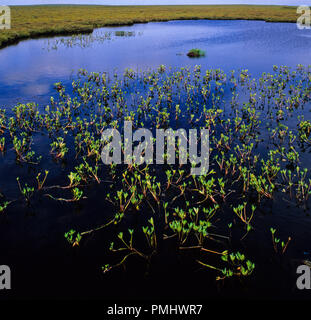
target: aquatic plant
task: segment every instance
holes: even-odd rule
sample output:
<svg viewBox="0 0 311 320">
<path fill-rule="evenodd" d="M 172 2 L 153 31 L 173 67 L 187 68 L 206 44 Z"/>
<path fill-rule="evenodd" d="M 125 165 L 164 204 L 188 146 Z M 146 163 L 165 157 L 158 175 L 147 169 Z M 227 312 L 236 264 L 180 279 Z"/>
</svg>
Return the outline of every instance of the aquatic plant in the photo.
<svg viewBox="0 0 311 320">
<path fill-rule="evenodd" d="M 253 79 L 248 70 L 242 70 L 228 74 L 219 69 L 204 70 L 197 64 L 192 68 L 175 69 L 165 66 L 142 72 L 127 69 L 121 74 L 109 74 L 80 70 L 69 86 L 59 82 L 55 84 L 55 95 L 45 107 L 29 104 L 17 104 L 10 113 L 0 110 L 0 139 L 1 163 L 16 168 L 20 177 L 16 182 L 16 170 L 7 170 L 7 182 L 14 182 L 14 187 L 9 183 L 1 183 L 1 189 L 7 197 L 1 197 L 0 212 L 9 213 L 17 207 L 20 194 L 23 202 L 32 207 L 42 206 L 48 211 L 55 205 L 63 206 L 64 210 L 81 210 L 87 216 L 87 208 L 94 208 L 99 212 L 93 225 L 77 224 L 64 234 L 69 246 L 79 247 L 88 246 L 87 239 L 102 231 L 106 239 L 99 243 L 104 273 L 141 261 L 151 270 L 152 263 L 165 253 L 181 259 L 188 259 L 212 273 L 220 281 L 252 275 L 256 272 L 250 238 L 260 240 L 267 235 L 261 228 L 267 210 L 294 210 L 303 214 L 308 213 L 310 204 L 311 180 L 308 159 L 310 133 L 308 120 L 301 117 L 310 106 L 311 67 L 298 67 L 294 70 L 284 67 L 274 68 L 274 73 L 265 73 L 258 79 Z M 169 158 L 166 141 L 164 152 L 164 163 L 160 166 L 154 163 L 129 163 L 104 165 L 101 159 L 102 144 L 101 135 L 106 128 L 116 128 L 124 139 L 124 120 L 131 120 L 134 128 L 164 129 L 173 128 L 210 129 L 210 168 L 203 176 L 190 175 L 191 163 L 179 164 L 181 142 L 177 138 L 175 159 Z M 273 253 L 289 256 L 288 245 L 291 240 L 281 241 L 272 230 Z M 126 150 L 125 140 L 121 138 L 120 153 L 124 160 Z"/>
<path fill-rule="evenodd" d="M 18 185 L 19 189 L 27 204 L 29 205 L 30 203 L 31 198 L 33 195 L 34 191 L 34 187 L 30 187 L 26 182 L 24 186 L 22 186 L 20 182 L 20 178 L 18 177 L 16 178 Z"/>
<path fill-rule="evenodd" d="M 193 58 L 203 57 L 205 56 L 205 52 L 203 50 L 197 49 L 191 49 L 187 54 L 188 57 Z"/>
<path fill-rule="evenodd" d="M 272 240 L 273 246 L 275 253 L 279 253 L 283 254 L 285 253 L 290 242 L 292 240 L 289 236 L 287 242 L 282 241 L 278 238 L 275 235 L 276 231 L 277 230 L 271 227 L 270 230 L 272 236 Z M 279 248 L 279 243 L 281 244 L 281 248 Z"/>
</svg>

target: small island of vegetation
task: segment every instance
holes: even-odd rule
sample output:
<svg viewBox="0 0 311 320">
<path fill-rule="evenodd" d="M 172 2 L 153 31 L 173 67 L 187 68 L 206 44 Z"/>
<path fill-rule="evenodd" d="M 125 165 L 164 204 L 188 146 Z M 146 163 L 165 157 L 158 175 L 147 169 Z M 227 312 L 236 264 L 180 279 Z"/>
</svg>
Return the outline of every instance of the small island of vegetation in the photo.
<svg viewBox="0 0 311 320">
<path fill-rule="evenodd" d="M 195 58 L 204 57 L 205 55 L 205 51 L 195 48 L 196 49 L 191 49 L 187 54 L 187 56 L 191 58 Z"/>
</svg>

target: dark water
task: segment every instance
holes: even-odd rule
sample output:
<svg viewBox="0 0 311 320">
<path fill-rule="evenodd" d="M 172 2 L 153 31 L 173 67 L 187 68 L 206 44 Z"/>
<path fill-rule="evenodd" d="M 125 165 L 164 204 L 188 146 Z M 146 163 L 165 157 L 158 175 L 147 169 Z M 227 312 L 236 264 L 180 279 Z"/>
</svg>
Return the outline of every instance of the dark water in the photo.
<svg viewBox="0 0 311 320">
<path fill-rule="evenodd" d="M 82 41 L 68 37 L 57 37 L 50 39 L 40 39 L 24 41 L 15 46 L 11 46 L 0 51 L 0 105 L 10 106 L 18 101 L 33 101 L 45 103 L 49 95 L 53 94 L 53 83 L 60 81 L 68 82 L 71 75 L 76 73 L 79 67 L 96 72 L 117 70 L 122 73 L 125 68 L 137 70 L 153 69 L 162 64 L 169 66 L 193 66 L 200 63 L 204 68 L 220 68 L 226 71 L 241 69 L 249 69 L 252 75 L 257 76 L 263 72 L 270 72 L 273 65 L 281 65 L 294 66 L 301 64 L 308 65 L 310 62 L 311 30 L 298 30 L 296 24 L 280 23 L 267 23 L 260 21 L 170 21 L 172 22 L 140 24 L 124 27 L 97 29 L 91 37 L 85 36 Z M 199 48 L 206 51 L 206 57 L 192 60 L 185 55 L 192 48 Z"/>
<path fill-rule="evenodd" d="M 275 264 L 273 269 L 266 269 L 266 253 L 264 248 L 271 246 L 269 228 L 277 222 L 283 232 L 282 239 L 289 234 L 294 235 L 295 245 L 292 250 L 292 259 L 302 259 L 305 251 L 307 259 L 310 255 L 311 247 L 307 242 L 310 238 L 310 219 L 305 213 L 287 206 L 276 197 L 268 208 L 258 217 L 260 228 L 267 230 L 265 239 L 261 242 L 256 238 L 250 238 L 251 247 L 261 262 L 258 266 L 264 281 L 254 281 L 249 287 L 229 285 L 225 291 L 215 291 L 214 279 L 203 279 L 201 272 L 185 277 L 188 268 L 193 270 L 193 265 L 179 265 L 180 261 L 164 255 L 165 263 L 156 261 L 152 271 L 157 275 L 151 278 L 146 275 L 144 267 L 138 264 L 130 273 L 117 272 L 105 277 L 99 269 L 105 263 L 106 257 L 100 254 L 101 250 L 100 243 L 105 243 L 111 239 L 104 232 L 93 236 L 80 248 L 70 248 L 62 235 L 71 228 L 86 230 L 102 223 L 102 217 L 110 216 L 113 211 L 104 199 L 98 195 L 105 192 L 105 186 L 93 186 L 89 191 L 87 204 L 70 205 L 65 203 L 53 202 L 43 196 L 38 201 L 38 208 L 34 211 L 19 205 L 1 220 L 1 240 L 0 249 L 2 260 L 12 268 L 14 290 L 11 297 L 95 297 L 104 298 L 197 297 L 231 298 L 235 297 L 290 298 L 295 290 L 295 275 L 288 261 Z M 227 72 L 233 69 L 248 69 L 255 78 L 263 72 L 271 72 L 273 64 L 294 67 L 298 64 L 308 65 L 310 61 L 311 32 L 297 29 L 295 24 L 283 24 L 252 21 L 171 21 L 173 22 L 141 24 L 128 27 L 97 29 L 92 36 L 28 40 L 0 51 L 0 105 L 9 108 L 17 102 L 33 101 L 43 105 L 48 103 L 50 95 L 56 95 L 52 84 L 61 81 L 68 85 L 79 68 L 100 72 L 122 72 L 127 67 L 136 71 L 156 68 L 161 64 L 178 68 L 200 64 L 203 68 L 220 68 Z M 2 176 L 27 176 L 24 169 L 15 165 L 15 157 L 0 158 L 0 171 Z M 38 148 L 46 151 L 45 168 L 53 170 L 57 165 L 50 159 L 48 144 L 41 143 L 40 136 L 36 140 Z M 196 47 L 206 51 L 206 57 L 190 60 L 186 55 L 187 51 Z M 63 170 L 54 173 L 49 185 L 66 184 Z M 16 189 L 16 180 L 9 180 L 5 187 L 8 191 Z M 29 170 L 29 176 L 35 174 Z M 309 113 L 305 112 L 306 120 Z"/>
</svg>

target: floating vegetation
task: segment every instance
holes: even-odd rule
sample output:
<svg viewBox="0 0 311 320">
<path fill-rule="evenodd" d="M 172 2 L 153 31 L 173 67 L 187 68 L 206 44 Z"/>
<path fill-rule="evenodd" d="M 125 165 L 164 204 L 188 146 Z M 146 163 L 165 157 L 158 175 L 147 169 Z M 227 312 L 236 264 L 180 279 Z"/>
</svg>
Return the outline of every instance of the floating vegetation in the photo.
<svg viewBox="0 0 311 320">
<path fill-rule="evenodd" d="M 136 32 L 134 31 L 115 31 L 114 35 L 117 37 L 134 37 L 136 36 Z M 139 32 L 139 35 L 141 35 L 141 32 Z"/>
<path fill-rule="evenodd" d="M 191 49 L 187 54 L 187 56 L 191 58 L 195 58 L 204 57 L 205 55 L 205 51 L 198 49 Z"/>
<path fill-rule="evenodd" d="M 294 70 L 284 66 L 274 66 L 272 73 L 263 73 L 259 79 L 254 79 L 247 70 L 233 71 L 228 74 L 219 69 L 203 70 L 198 64 L 192 69 L 186 68 L 174 69 L 161 65 L 158 69 L 142 72 L 126 69 L 122 76 L 80 70 L 69 88 L 60 82 L 55 84 L 55 95 L 44 109 L 33 103 L 16 105 L 11 111 L 0 110 L 0 148 L 3 161 L 0 166 L 12 165 L 12 157 L 20 175 L 16 177 L 16 170 L 7 170 L 6 177 L 1 184 L 0 215 L 9 215 L 15 206 L 39 207 L 43 204 L 45 211 L 56 202 L 69 212 L 82 203 L 87 209 L 96 203 L 96 207 L 101 213 L 99 223 L 90 228 L 77 224 L 64 233 L 68 244 L 77 248 L 87 244 L 87 237 L 104 232 L 106 237 L 98 252 L 102 257 L 102 271 L 106 273 L 139 260 L 148 268 L 164 251 L 183 260 L 190 260 L 198 267 L 204 269 L 203 274 L 220 282 L 256 276 L 256 263 L 263 263 L 253 250 L 254 239 L 262 245 L 266 256 L 282 255 L 282 259 L 291 259 L 290 249 L 295 240 L 293 234 L 285 234 L 280 225 L 275 225 L 278 231 L 263 223 L 267 211 L 293 210 L 305 214 L 310 211 L 311 180 L 309 159 L 311 127 L 309 118 L 311 95 L 311 68 L 300 65 Z M 210 165 L 208 173 L 200 176 L 190 175 L 190 164 L 117 164 L 105 165 L 101 160 L 102 143 L 101 138 L 104 129 L 113 128 L 122 132 L 124 120 L 131 120 L 134 128 L 162 129 L 205 128 L 210 131 Z"/>
<path fill-rule="evenodd" d="M 125 38 L 130 37 L 140 36 L 144 33 L 140 32 L 137 33 L 133 31 L 117 31 L 113 32 L 97 30 L 90 34 L 83 34 L 73 35 L 69 37 L 65 37 L 54 39 L 50 39 L 46 40 L 43 49 L 49 51 L 53 50 L 57 50 L 62 47 L 67 48 L 79 47 L 82 48 L 87 48 L 91 47 L 93 43 L 101 43 L 109 41 L 113 41 L 115 38 L 113 37 L 121 37 Z"/>
<path fill-rule="evenodd" d="M 98 31 L 91 34 L 83 34 L 73 35 L 69 37 L 64 37 L 57 39 L 51 39 L 45 40 L 45 44 L 43 48 L 47 50 L 47 51 L 56 50 L 60 48 L 61 47 L 69 48 L 76 47 L 85 48 L 89 47 L 95 42 L 101 43 L 107 41 L 112 40 L 111 32 L 100 32 Z"/>
</svg>

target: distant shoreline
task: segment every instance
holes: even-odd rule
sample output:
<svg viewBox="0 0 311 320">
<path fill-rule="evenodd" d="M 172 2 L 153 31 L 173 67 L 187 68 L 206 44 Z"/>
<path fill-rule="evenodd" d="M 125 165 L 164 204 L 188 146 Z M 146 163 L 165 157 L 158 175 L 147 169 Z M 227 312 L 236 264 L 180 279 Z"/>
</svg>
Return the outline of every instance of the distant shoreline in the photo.
<svg viewBox="0 0 311 320">
<path fill-rule="evenodd" d="M 33 38 L 84 33 L 91 33 L 96 28 L 114 26 L 121 26 L 132 25 L 137 23 L 160 22 L 174 20 L 258 20 L 269 22 L 296 22 L 298 17 L 295 6 L 265 5 L 168 5 L 164 6 L 152 5 L 119 6 L 111 5 L 81 5 L 65 4 L 59 5 L 55 4 L 47 5 L 37 5 L 10 6 L 11 10 L 12 28 L 9 30 L 0 30 L 0 48 L 17 43 L 21 40 L 29 39 Z"/>
</svg>

